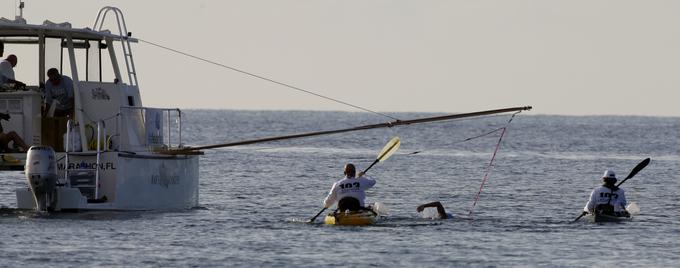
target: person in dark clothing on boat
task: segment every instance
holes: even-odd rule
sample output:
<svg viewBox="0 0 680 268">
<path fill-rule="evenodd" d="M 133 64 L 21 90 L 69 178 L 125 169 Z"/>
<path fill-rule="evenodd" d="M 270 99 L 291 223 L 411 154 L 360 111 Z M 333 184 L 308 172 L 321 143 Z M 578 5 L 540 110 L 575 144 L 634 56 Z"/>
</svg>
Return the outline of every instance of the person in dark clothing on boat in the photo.
<svg viewBox="0 0 680 268">
<path fill-rule="evenodd" d="M 26 152 L 30 146 L 27 145 L 23 140 L 16 132 L 12 131 L 8 132 L 9 133 L 0 132 L 0 152 L 16 152 L 16 150 L 12 149 L 9 148 L 9 142 L 13 142 L 13 143 L 15 147 L 19 147 L 19 152 Z"/>
<path fill-rule="evenodd" d="M 369 177 L 364 176 L 364 172 L 359 172 L 357 177 L 355 165 L 349 163 L 344 166 L 344 178 L 334 183 L 323 203 L 325 208 L 331 207 L 336 201 L 338 204 L 338 211 L 346 211 L 344 210 L 356 211 L 364 209 L 365 205 L 364 201 L 365 197 L 365 191 L 375 185 L 376 181 Z"/>
<path fill-rule="evenodd" d="M 29 147 L 17 133 L 13 131 L 9 132 L 5 134 L 1 124 L 0 123 L 0 152 L 15 152 L 15 150 L 10 148 L 9 145 L 10 142 L 13 142 L 14 146 L 12 147 L 19 147 L 20 151 L 23 152 L 27 151 Z M 5 120 L 10 120 L 10 114 L 0 113 L 0 119 Z"/>
<path fill-rule="evenodd" d="M 591 193 L 590 198 L 583 211 L 593 214 L 600 214 L 621 217 L 627 217 L 630 215 L 626 210 L 626 203 L 625 192 L 623 189 L 616 186 L 617 179 L 615 173 L 610 170 L 606 170 L 602 178 L 603 185 L 596 188 Z"/>
<path fill-rule="evenodd" d="M 454 216 L 446 212 L 443 206 L 439 201 L 435 201 L 430 203 L 424 204 L 417 207 L 417 212 L 421 213 L 425 208 L 432 207 L 436 208 L 437 210 L 438 215 L 437 215 L 439 219 L 450 219 Z"/>
<path fill-rule="evenodd" d="M 73 82 L 70 77 L 60 74 L 56 68 L 52 68 L 47 71 L 48 80 L 45 86 L 45 93 L 46 111 L 50 109 L 52 105 L 56 105 L 54 116 L 59 117 L 72 116 L 74 111 L 74 95 Z M 55 99 L 58 102 L 56 102 L 52 103 Z"/>
</svg>

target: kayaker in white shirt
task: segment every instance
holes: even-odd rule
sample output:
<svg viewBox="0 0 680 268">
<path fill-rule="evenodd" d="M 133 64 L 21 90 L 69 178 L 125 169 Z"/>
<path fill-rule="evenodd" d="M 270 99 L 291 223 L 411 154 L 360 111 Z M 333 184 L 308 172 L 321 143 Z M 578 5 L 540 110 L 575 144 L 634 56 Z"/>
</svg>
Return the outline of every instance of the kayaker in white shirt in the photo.
<svg viewBox="0 0 680 268">
<path fill-rule="evenodd" d="M 344 178 L 334 183 L 329 193 L 323 202 L 326 209 L 332 206 L 337 202 L 338 204 L 338 211 L 343 211 L 347 210 L 354 211 L 360 210 L 365 207 L 365 191 L 375 185 L 376 181 L 368 176 L 364 176 L 364 172 L 359 172 L 357 177 L 355 165 L 349 163 L 344 166 Z"/>
<path fill-rule="evenodd" d="M 10 55 L 5 59 L 0 61 L 0 74 L 4 75 L 7 78 L 14 80 L 15 78 L 15 74 L 13 68 L 17 65 L 18 59 L 14 54 Z"/>
<path fill-rule="evenodd" d="M 0 87 L 4 84 L 13 84 L 15 89 L 25 88 L 26 84 L 20 81 L 15 80 L 15 76 L 13 68 L 17 65 L 18 59 L 15 55 L 11 54 L 5 59 L 0 61 L 0 76 L 5 77 L 0 80 Z"/>
<path fill-rule="evenodd" d="M 593 214 L 602 214 L 618 216 L 627 216 L 629 215 L 625 208 L 627 204 L 626 202 L 625 193 L 623 189 L 616 186 L 617 179 L 615 173 L 610 170 L 606 170 L 602 178 L 603 182 L 603 185 L 596 188 L 592 191 L 590 198 L 583 211 Z"/>
</svg>

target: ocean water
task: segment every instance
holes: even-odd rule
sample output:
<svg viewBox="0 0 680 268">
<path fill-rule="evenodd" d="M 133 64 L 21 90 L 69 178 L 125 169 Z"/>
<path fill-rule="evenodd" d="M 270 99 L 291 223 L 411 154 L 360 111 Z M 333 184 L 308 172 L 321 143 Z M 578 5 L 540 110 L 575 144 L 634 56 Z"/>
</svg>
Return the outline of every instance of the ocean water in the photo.
<svg viewBox="0 0 680 268">
<path fill-rule="evenodd" d="M 318 267 L 322 266 L 469 267 L 674 267 L 680 260 L 679 180 L 680 160 L 680 118 L 613 116 L 568 117 L 535 115 L 524 111 L 511 123 L 500 147 L 495 164 L 473 213 L 469 212 L 498 140 L 498 133 L 469 141 L 464 140 L 504 126 L 510 116 L 495 116 L 276 142 L 206 151 L 200 162 L 200 206 L 190 210 L 150 212 L 100 212 L 44 214 L 15 210 L 14 188 L 26 186 L 22 172 L 0 172 L 0 267 L 69 267 L 80 266 L 171 267 Z M 339 112 L 188 110 L 183 118 L 185 144 L 202 145 L 284 134 L 340 128 L 388 121 L 372 114 Z M 363 168 L 370 164 L 388 140 L 399 135 L 403 143 L 398 153 L 368 171 L 379 183 L 368 192 L 367 202 L 380 201 L 390 208 L 390 214 L 373 227 L 344 227 L 302 223 L 321 210 L 322 201 L 333 182 L 341 178 L 343 164 L 352 162 Z M 651 164 L 623 185 L 629 201 L 637 203 L 642 212 L 631 221 L 617 224 L 570 223 L 577 217 L 604 170 L 613 169 L 622 178 L 645 157 L 651 157 Z M 439 200 L 455 218 L 451 220 L 433 220 L 415 212 L 416 205 Z M 433 115 L 429 114 L 402 113 L 395 116 L 406 119 Z"/>
</svg>

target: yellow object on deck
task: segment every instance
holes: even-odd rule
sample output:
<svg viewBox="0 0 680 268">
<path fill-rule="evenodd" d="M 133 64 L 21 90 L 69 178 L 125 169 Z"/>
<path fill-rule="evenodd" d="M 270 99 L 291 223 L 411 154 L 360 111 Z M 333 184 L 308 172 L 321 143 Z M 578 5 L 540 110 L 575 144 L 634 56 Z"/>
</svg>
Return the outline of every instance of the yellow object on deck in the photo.
<svg viewBox="0 0 680 268">
<path fill-rule="evenodd" d="M 0 160 L 5 163 L 8 164 L 13 165 L 17 164 L 21 164 L 21 160 L 17 159 L 14 157 L 10 155 L 0 155 Z"/>
<path fill-rule="evenodd" d="M 325 218 L 324 223 L 331 225 L 342 225 L 355 226 L 370 225 L 376 222 L 378 215 L 372 211 L 364 210 L 362 211 L 340 212 L 332 213 L 328 214 Z"/>
</svg>

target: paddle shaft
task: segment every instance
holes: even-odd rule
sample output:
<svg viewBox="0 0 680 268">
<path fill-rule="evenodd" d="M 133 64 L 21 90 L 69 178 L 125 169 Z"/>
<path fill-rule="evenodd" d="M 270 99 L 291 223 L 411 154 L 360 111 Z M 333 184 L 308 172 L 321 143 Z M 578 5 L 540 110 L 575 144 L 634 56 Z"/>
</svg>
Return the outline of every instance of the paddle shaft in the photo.
<svg viewBox="0 0 680 268">
<path fill-rule="evenodd" d="M 370 169 L 376 164 L 380 161 L 380 159 L 376 159 L 370 166 L 363 171 L 363 173 L 365 173 Z"/>
<path fill-rule="evenodd" d="M 584 212 L 586 211 L 582 212 L 582 214 L 577 217 L 573 222 L 576 222 L 577 221 L 584 216 L 588 214 L 588 212 Z"/>
<path fill-rule="evenodd" d="M 623 183 L 634 176 L 640 171 L 647 166 L 650 162 L 650 158 L 646 158 L 633 168 L 626 178 L 616 185 L 616 187 L 620 186 Z M 588 213 L 584 211 L 581 215 L 576 218 L 573 222 L 577 221 Z"/>
<path fill-rule="evenodd" d="M 325 208 L 325 207 L 321 209 L 314 217 L 309 220 L 310 224 L 312 221 L 313 223 L 315 219 L 324 212 L 327 208 Z"/>
</svg>

